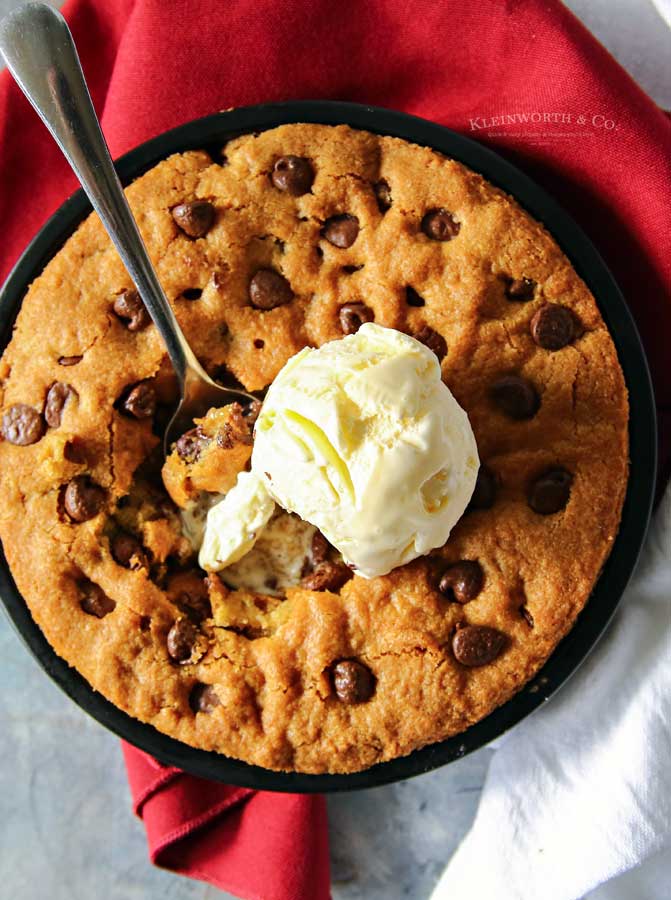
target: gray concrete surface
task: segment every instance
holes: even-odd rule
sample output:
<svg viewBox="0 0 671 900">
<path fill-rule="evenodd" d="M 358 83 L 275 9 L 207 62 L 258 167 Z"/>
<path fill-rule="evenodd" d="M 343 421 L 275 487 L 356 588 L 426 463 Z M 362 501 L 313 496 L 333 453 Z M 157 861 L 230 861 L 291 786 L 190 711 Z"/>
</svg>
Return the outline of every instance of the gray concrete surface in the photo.
<svg viewBox="0 0 671 900">
<path fill-rule="evenodd" d="M 80 711 L 49 682 L 25 650 L 2 615 L 0 620 L 0 898 L 15 900 L 154 900 L 208 900 L 227 896 L 217 889 L 156 869 L 148 863 L 143 827 L 130 813 L 129 794 L 117 740 Z M 334 900 L 426 900 L 437 877 L 472 821 L 492 750 L 483 750 L 438 772 L 399 785 L 335 797 L 330 802 Z M 671 108 L 671 34 L 648 0 L 570 0 L 569 4 L 658 103 Z M 0 16 L 18 4 L 15 0 L 0 0 Z"/>
</svg>

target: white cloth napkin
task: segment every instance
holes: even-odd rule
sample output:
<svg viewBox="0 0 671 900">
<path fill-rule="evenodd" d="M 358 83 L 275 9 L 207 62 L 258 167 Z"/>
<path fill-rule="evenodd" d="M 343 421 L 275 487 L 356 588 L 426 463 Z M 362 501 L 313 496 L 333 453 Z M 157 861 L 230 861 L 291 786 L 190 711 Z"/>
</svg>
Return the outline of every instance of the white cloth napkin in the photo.
<svg viewBox="0 0 671 900">
<path fill-rule="evenodd" d="M 591 900 L 669 900 L 671 896 L 671 485 L 654 519 L 639 566 L 611 626 L 587 661 L 555 698 L 503 738 L 491 762 L 474 824 L 448 865 L 435 890 L 431 900 L 578 900 L 588 895 Z"/>
<path fill-rule="evenodd" d="M 669 26 L 671 26 L 671 0 L 653 0 L 654 3 L 661 16 L 663 17 Z"/>
</svg>

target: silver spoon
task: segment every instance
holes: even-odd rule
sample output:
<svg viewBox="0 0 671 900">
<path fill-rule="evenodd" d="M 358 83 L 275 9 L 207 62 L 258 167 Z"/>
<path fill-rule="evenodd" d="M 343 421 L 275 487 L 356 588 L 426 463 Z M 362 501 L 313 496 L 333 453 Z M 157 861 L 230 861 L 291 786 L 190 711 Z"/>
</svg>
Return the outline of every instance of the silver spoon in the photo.
<svg viewBox="0 0 671 900">
<path fill-rule="evenodd" d="M 91 100 L 71 34 L 63 17 L 57 11 L 43 3 L 28 3 L 8 15 L 0 24 L 0 50 L 12 75 L 54 138 L 76 175 L 117 250 L 165 344 L 179 382 L 181 400 L 164 434 L 163 446 L 165 454 L 177 438 L 192 426 L 194 418 L 205 414 L 208 409 L 237 401 L 246 405 L 256 398 L 242 391 L 223 388 L 211 379 L 195 357 L 161 287 L 117 176 Z"/>
</svg>

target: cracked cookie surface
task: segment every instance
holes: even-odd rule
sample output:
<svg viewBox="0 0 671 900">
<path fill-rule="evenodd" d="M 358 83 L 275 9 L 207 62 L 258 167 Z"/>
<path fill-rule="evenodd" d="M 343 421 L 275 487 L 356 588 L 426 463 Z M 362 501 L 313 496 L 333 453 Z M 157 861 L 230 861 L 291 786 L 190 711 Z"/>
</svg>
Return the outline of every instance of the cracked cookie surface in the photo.
<svg viewBox="0 0 671 900">
<path fill-rule="evenodd" d="M 179 516 L 161 481 L 160 434 L 176 392 L 162 344 L 96 216 L 85 221 L 29 288 L 0 366 L 2 407 L 0 536 L 16 583 L 52 647 L 119 708 L 183 741 L 270 768 L 318 773 L 356 771 L 459 732 L 513 695 L 541 666 L 583 609 L 616 535 L 628 477 L 627 394 L 613 343 L 591 294 L 551 237 L 510 198 L 467 168 L 426 148 L 342 127 L 291 125 L 229 142 L 222 165 L 200 151 L 171 156 L 140 178 L 126 191 L 162 284 L 194 351 L 214 378 L 235 378 L 249 390 L 263 391 L 294 352 L 353 332 L 366 320 L 411 333 L 437 353 L 445 381 L 470 417 L 483 464 L 473 502 L 444 547 L 381 578 L 329 579 L 327 551 L 283 598 L 229 588 L 219 576 L 204 576 L 180 531 Z M 240 469 L 250 456 L 244 428 L 235 426 L 222 448 Z"/>
</svg>

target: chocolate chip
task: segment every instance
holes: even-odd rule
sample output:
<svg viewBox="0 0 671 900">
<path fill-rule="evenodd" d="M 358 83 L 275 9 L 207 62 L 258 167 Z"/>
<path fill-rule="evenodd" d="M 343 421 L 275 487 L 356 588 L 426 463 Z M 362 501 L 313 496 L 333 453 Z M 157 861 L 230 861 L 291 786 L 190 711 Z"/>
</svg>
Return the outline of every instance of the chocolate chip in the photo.
<svg viewBox="0 0 671 900">
<path fill-rule="evenodd" d="M 103 489 L 92 481 L 89 476 L 79 475 L 70 481 L 65 490 L 63 500 L 64 509 L 72 521 L 79 523 L 89 520 L 96 516 L 102 508 L 105 500 L 105 493 Z"/>
<path fill-rule="evenodd" d="M 55 382 L 49 389 L 46 396 L 44 412 L 44 417 L 49 427 L 56 429 L 60 426 L 64 407 L 71 396 L 76 397 L 77 393 L 71 385 L 59 382 Z"/>
<path fill-rule="evenodd" d="M 253 443 L 253 429 L 249 421 L 244 415 L 242 406 L 238 403 L 233 403 L 231 410 L 231 417 L 216 434 L 216 442 L 219 447 L 223 449 L 228 450 L 239 444 L 250 445 Z"/>
<path fill-rule="evenodd" d="M 484 574 L 481 566 L 477 561 L 469 560 L 462 560 L 448 567 L 439 581 L 439 590 L 444 596 L 461 604 L 465 604 L 475 599 L 482 590 L 484 583 Z"/>
<path fill-rule="evenodd" d="M 421 222 L 421 229 L 424 234 L 432 240 L 439 241 L 448 241 L 455 237 L 460 231 L 460 224 L 449 211 L 443 208 L 436 208 L 428 211 L 424 216 Z"/>
<path fill-rule="evenodd" d="M 15 445 L 22 446 L 32 445 L 41 439 L 45 430 L 44 420 L 40 414 L 31 406 L 19 403 L 12 406 L 4 414 L 2 420 L 2 434 L 7 441 Z"/>
<path fill-rule="evenodd" d="M 83 359 L 83 355 L 73 355 L 71 356 L 62 356 L 58 358 L 58 362 L 60 366 L 68 367 L 76 365 Z"/>
<path fill-rule="evenodd" d="M 196 200 L 177 205 L 171 211 L 173 219 L 179 228 L 187 235 L 192 238 L 199 238 L 203 236 L 210 230 L 215 218 L 215 210 L 213 204 L 205 200 Z"/>
<path fill-rule="evenodd" d="M 573 312 L 567 307 L 557 304 L 546 304 L 537 311 L 531 320 L 530 327 L 532 337 L 536 344 L 549 351 L 556 351 L 566 346 L 574 340 L 577 330 L 577 324 Z"/>
<path fill-rule="evenodd" d="M 405 299 L 408 306 L 419 308 L 425 306 L 425 300 L 415 289 L 410 286 L 407 286 Z"/>
<path fill-rule="evenodd" d="M 368 667 L 356 660 L 341 660 L 332 667 L 332 676 L 335 693 L 340 701 L 349 704 L 356 704 L 368 701 L 374 693 L 376 680 L 374 676 Z"/>
<path fill-rule="evenodd" d="M 179 437 L 175 445 L 176 451 L 180 458 L 190 464 L 194 463 L 199 459 L 202 452 L 210 443 L 210 439 L 203 432 L 199 426 L 188 431 Z"/>
<path fill-rule="evenodd" d="M 418 332 L 414 334 L 414 338 L 426 346 L 434 352 L 440 362 L 446 355 L 448 350 L 446 341 L 440 334 L 430 327 L 425 325 Z"/>
<path fill-rule="evenodd" d="M 80 583 L 81 598 L 80 605 L 83 611 L 100 619 L 112 612 L 116 605 L 115 601 L 108 597 L 99 585 L 91 582 Z"/>
<path fill-rule="evenodd" d="M 181 618 L 176 621 L 169 630 L 167 637 L 167 650 L 170 657 L 176 662 L 183 663 L 187 661 L 191 656 L 198 636 L 198 632 L 194 624 L 186 618 Z"/>
<path fill-rule="evenodd" d="M 133 289 L 129 289 L 118 295 L 115 299 L 113 305 L 113 311 L 123 322 L 127 329 L 132 332 L 136 332 L 147 326 L 151 321 L 148 313 L 137 291 Z"/>
<path fill-rule="evenodd" d="M 511 418 L 518 420 L 523 420 L 532 418 L 538 410 L 540 405 L 540 398 L 533 384 L 525 378 L 515 375 L 508 375 L 502 377 L 495 382 L 490 390 L 492 399 L 502 412 Z"/>
<path fill-rule="evenodd" d="M 218 697 L 213 686 L 199 682 L 195 684 L 190 693 L 189 702 L 190 707 L 193 712 L 211 713 L 221 702 Z"/>
<path fill-rule="evenodd" d="M 243 415 L 250 427 L 254 425 L 260 413 L 262 406 L 262 402 L 258 398 L 249 403 L 243 411 Z"/>
<path fill-rule="evenodd" d="M 315 531 L 311 544 L 311 555 L 313 563 L 317 564 L 323 562 L 327 559 L 331 546 L 329 542 L 320 531 Z"/>
<path fill-rule="evenodd" d="M 136 569 L 148 566 L 147 558 L 140 542 L 135 536 L 126 532 L 121 532 L 114 536 L 111 542 L 111 552 L 114 559 L 118 564 L 126 568 Z"/>
<path fill-rule="evenodd" d="M 392 206 L 392 197 L 390 185 L 385 179 L 382 179 L 373 184 L 373 189 L 380 212 L 384 213 Z"/>
<path fill-rule="evenodd" d="M 263 310 L 270 310 L 288 303 L 293 299 L 294 295 L 289 282 L 279 273 L 271 269 L 259 269 L 249 282 L 249 296 L 252 304 L 255 308 Z"/>
<path fill-rule="evenodd" d="M 498 487 L 496 475 L 485 465 L 481 465 L 479 469 L 474 490 L 469 503 L 468 509 L 482 510 L 491 508 L 495 501 Z"/>
<path fill-rule="evenodd" d="M 181 295 L 183 299 L 190 301 L 194 301 L 199 299 L 202 295 L 202 289 L 198 288 L 190 288 L 184 290 Z"/>
<path fill-rule="evenodd" d="M 359 265 L 346 265 L 342 267 L 341 271 L 346 275 L 350 275 L 355 273 L 364 268 L 363 264 Z"/>
<path fill-rule="evenodd" d="M 519 606 L 519 612 L 525 620 L 529 627 L 533 628 L 535 623 L 533 616 L 529 609 L 524 605 Z"/>
<path fill-rule="evenodd" d="M 507 642 L 506 636 L 496 629 L 488 626 L 468 625 L 457 629 L 452 641 L 452 647 L 455 658 L 463 665 L 470 667 L 482 666 L 492 661 L 500 654 Z"/>
<path fill-rule="evenodd" d="M 212 611 L 210 602 L 205 584 L 203 584 L 203 589 L 202 593 L 187 592 L 185 591 L 180 593 L 175 602 L 179 609 L 188 616 L 193 622 L 200 623 L 205 619 L 212 617 Z"/>
<path fill-rule="evenodd" d="M 505 295 L 509 300 L 519 302 L 525 302 L 533 300 L 536 286 L 536 282 L 526 277 L 516 279 L 510 278 L 506 278 Z"/>
<path fill-rule="evenodd" d="M 359 221 L 357 217 L 349 214 L 343 214 L 326 219 L 322 232 L 327 241 L 338 248 L 345 249 L 350 247 L 357 239 L 359 232 Z"/>
<path fill-rule="evenodd" d="M 560 467 L 553 467 L 538 476 L 531 486 L 528 493 L 528 503 L 532 510 L 541 515 L 551 515 L 565 508 L 569 500 L 573 478 L 572 474 Z"/>
<path fill-rule="evenodd" d="M 363 303 L 358 302 L 356 303 L 347 303 L 340 307 L 339 314 L 339 318 L 342 331 L 346 335 L 355 334 L 363 323 L 374 321 L 374 314 L 373 310 Z"/>
<path fill-rule="evenodd" d="M 139 383 L 129 391 L 122 403 L 122 411 L 137 419 L 141 419 L 152 418 L 156 411 L 156 394 L 154 386 L 150 383 L 145 381 Z"/>
<path fill-rule="evenodd" d="M 311 164 L 308 159 L 291 155 L 287 155 L 279 158 L 275 163 L 271 176 L 271 181 L 276 188 L 293 196 L 300 196 L 309 192 L 314 180 L 314 172 Z"/>
<path fill-rule="evenodd" d="M 313 571 L 304 576 L 301 581 L 301 585 L 304 589 L 314 591 L 330 591 L 334 592 L 340 589 L 352 576 L 352 571 L 343 563 L 337 563 L 324 560 L 316 565 Z"/>
<path fill-rule="evenodd" d="M 64 458 L 70 462 L 80 464 L 84 464 L 86 461 L 86 447 L 84 442 L 76 435 L 66 441 L 63 450 Z"/>
</svg>

